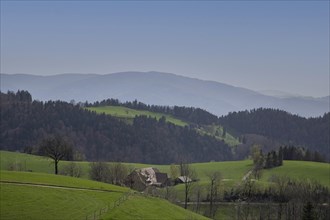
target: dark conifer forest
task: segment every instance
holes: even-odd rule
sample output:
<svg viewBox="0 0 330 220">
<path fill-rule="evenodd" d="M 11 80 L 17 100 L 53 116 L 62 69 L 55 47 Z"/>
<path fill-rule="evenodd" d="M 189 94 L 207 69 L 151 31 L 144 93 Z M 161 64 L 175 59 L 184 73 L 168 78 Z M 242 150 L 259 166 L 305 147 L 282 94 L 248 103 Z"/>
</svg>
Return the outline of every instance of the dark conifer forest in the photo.
<svg viewBox="0 0 330 220">
<path fill-rule="evenodd" d="M 288 145 L 298 147 L 300 154 L 293 154 L 288 149 L 284 159 L 309 160 L 323 161 L 324 159 L 329 160 L 329 112 L 322 117 L 306 119 L 283 111 L 271 109 L 259 109 L 229 114 L 220 118 L 204 110 L 197 108 L 173 106 L 175 107 L 147 105 L 138 101 L 122 103 L 115 99 L 110 99 L 93 103 L 76 104 L 59 101 L 40 102 L 32 99 L 31 95 L 26 91 L 16 92 L 1 93 L 1 132 L 0 149 L 5 150 L 38 153 L 37 148 L 41 141 L 50 135 L 60 135 L 73 143 L 75 155 L 73 159 L 86 159 L 90 161 L 116 161 L 167 164 L 184 160 L 195 162 L 220 161 L 246 158 L 250 154 L 249 146 L 244 143 L 244 135 L 249 134 L 261 135 L 275 141 L 278 144 L 267 151 L 275 150 L 284 145 Z M 135 109 L 144 110 L 169 114 L 188 122 L 189 126 L 182 127 L 166 122 L 164 117 L 159 120 L 145 116 L 136 116 L 131 124 L 109 115 L 99 114 L 86 110 L 83 106 L 105 106 L 107 105 L 124 106 Z M 211 135 L 204 135 L 196 131 L 196 127 L 210 124 L 223 126 L 226 131 L 241 139 L 242 144 L 236 148 L 229 147 L 224 141 L 217 139 Z"/>
<path fill-rule="evenodd" d="M 223 126 L 227 127 L 229 131 L 236 133 L 236 135 L 249 134 L 257 134 L 265 136 L 284 144 L 300 146 L 313 151 L 317 151 L 328 159 L 330 156 L 329 148 L 330 144 L 329 138 L 330 130 L 330 112 L 326 113 L 321 117 L 307 119 L 296 115 L 293 115 L 281 110 L 259 108 L 249 111 L 245 111 L 229 113 L 227 116 L 220 117 L 219 121 Z"/>
<path fill-rule="evenodd" d="M 50 101 L 46 102 L 32 101 L 31 95 L 25 91 L 19 91 L 16 93 L 10 92 L 6 94 L 1 93 L 1 137 L 0 146 L 1 150 L 22 151 L 33 153 L 40 142 L 49 135 L 60 135 L 71 141 L 78 158 L 84 158 L 90 161 L 101 160 L 150 163 L 159 164 L 165 164 L 175 162 L 184 159 L 193 162 L 231 160 L 233 157 L 231 148 L 223 142 L 209 136 L 203 136 L 199 134 L 193 129 L 188 127 L 181 127 L 165 122 L 165 120 L 158 120 L 144 116 L 136 117 L 131 125 L 109 115 L 93 113 L 79 106 L 60 101 Z"/>
</svg>

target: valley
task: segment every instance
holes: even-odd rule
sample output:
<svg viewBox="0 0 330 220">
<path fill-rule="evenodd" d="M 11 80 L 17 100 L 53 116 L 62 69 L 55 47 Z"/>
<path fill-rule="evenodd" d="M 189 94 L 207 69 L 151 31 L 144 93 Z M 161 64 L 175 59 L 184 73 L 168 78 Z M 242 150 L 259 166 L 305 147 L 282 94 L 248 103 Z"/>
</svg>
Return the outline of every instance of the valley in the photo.
<svg viewBox="0 0 330 220">
<path fill-rule="evenodd" d="M 28 219 L 43 218 L 79 219 L 84 218 L 93 219 L 94 212 L 101 213 L 102 219 L 111 219 L 115 218 L 126 219 L 136 218 L 151 219 L 155 218 L 172 219 L 179 219 L 187 217 L 195 219 L 203 219 L 202 217 L 184 210 L 164 200 L 166 194 L 165 189 L 147 196 L 131 191 L 127 188 L 89 180 L 90 162 L 73 162 L 81 167 L 81 178 L 76 178 L 59 175 L 52 175 L 53 169 L 51 162 L 48 158 L 26 154 L 4 151 L 0 151 L 1 165 L 1 206 L 4 211 L 1 212 L 1 218 L 19 219 L 26 215 Z M 253 163 L 250 159 L 242 161 L 195 163 L 190 165 L 196 171 L 198 180 L 191 195 L 191 201 L 195 201 L 195 191 L 200 187 L 207 189 L 209 182 L 208 174 L 218 170 L 221 174 L 220 191 L 223 198 L 224 193 L 244 183 L 243 178 L 253 167 Z M 320 183 L 329 189 L 330 185 L 328 178 L 329 164 L 312 162 L 296 161 L 284 161 L 283 166 L 263 171 L 262 178 L 254 183 L 259 188 L 266 188 L 274 185 L 272 178 L 278 176 L 306 182 L 315 181 Z M 242 211 L 245 203 L 220 202 L 214 219 L 230 218 L 236 214 L 237 205 L 242 205 Z M 124 163 L 131 170 L 138 168 L 153 167 L 170 175 L 171 171 L 171 165 Z M 184 185 L 177 185 L 172 190 L 176 196 L 175 202 L 184 201 Z M 208 202 L 200 202 L 198 212 L 202 214 L 208 209 Z M 124 194 L 128 197 L 117 207 L 110 210 L 114 203 L 121 198 Z M 59 169 L 63 170 L 70 161 L 61 161 Z M 72 207 L 85 210 L 78 215 L 72 211 Z M 21 211 L 13 216 L 11 209 L 20 209 Z M 196 204 L 187 207 L 196 212 Z M 206 200 L 206 190 L 200 196 Z M 259 207 L 256 202 L 252 202 L 251 207 Z M 37 210 L 44 209 L 42 217 Z M 148 212 L 140 212 L 148 206 Z M 167 212 L 162 214 L 162 210 L 174 210 Z M 40 201 L 31 203 L 32 199 Z M 51 213 L 48 209 L 55 210 Z M 10 169 L 14 171 L 5 171 Z"/>
<path fill-rule="evenodd" d="M 42 102 L 34 100 L 26 90 L 16 92 L 1 93 L 2 127 L 0 162 L 2 194 L 1 207 L 4 207 L 3 218 L 19 219 L 24 215 L 31 219 L 42 218 L 67 219 L 161 219 L 204 219 L 261 218 L 280 219 L 294 216 L 303 217 L 305 208 L 310 204 L 321 219 L 326 219 L 329 214 L 329 165 L 326 152 L 327 143 L 325 134 L 329 112 L 321 117 L 307 119 L 275 109 L 256 109 L 249 111 L 231 113 L 226 116 L 218 117 L 202 109 L 193 107 L 148 105 L 137 101 L 129 102 L 121 102 L 115 98 L 92 103 L 80 103 L 57 101 Z M 132 175 L 145 169 L 154 171 L 156 176 L 162 176 L 162 182 L 150 182 L 151 176 L 146 177 L 142 174 L 135 180 Z M 65 207 L 73 207 L 85 210 L 78 214 Z M 19 194 L 23 196 L 22 203 L 16 201 Z M 14 215 L 12 209 L 22 210 Z M 305 197 L 313 198 L 306 204 Z M 162 210 L 174 210 L 169 213 Z M 44 211 L 38 214 L 39 209 Z"/>
<path fill-rule="evenodd" d="M 0 0 L 0 220 L 227 220 L 330 220 L 330 145 L 329 12 L 330 0 L 266 0 L 165 0 L 159 1 L 123 0 Z"/>
</svg>

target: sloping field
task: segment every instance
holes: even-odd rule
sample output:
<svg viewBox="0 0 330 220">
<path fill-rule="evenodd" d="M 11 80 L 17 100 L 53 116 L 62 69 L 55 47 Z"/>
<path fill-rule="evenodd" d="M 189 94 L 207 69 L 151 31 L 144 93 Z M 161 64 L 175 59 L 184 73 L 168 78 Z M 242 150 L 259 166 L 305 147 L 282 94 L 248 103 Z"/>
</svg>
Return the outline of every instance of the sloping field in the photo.
<svg viewBox="0 0 330 220">
<path fill-rule="evenodd" d="M 103 113 L 127 120 L 132 120 L 134 117 L 143 115 L 146 116 L 155 118 L 158 120 L 164 116 L 167 122 L 169 122 L 179 126 L 184 126 L 188 125 L 188 123 L 171 115 L 167 114 L 153 112 L 142 110 L 138 110 L 125 107 L 121 106 L 102 106 L 98 107 L 91 107 L 85 108 L 100 114 Z M 203 126 L 200 128 L 196 129 L 196 131 L 203 135 L 208 135 L 213 136 L 218 139 L 223 140 L 230 146 L 235 146 L 239 144 L 238 138 L 237 139 L 227 132 L 227 134 L 223 137 L 222 135 L 223 127 L 216 125 L 209 125 L 207 126 Z"/>
<path fill-rule="evenodd" d="M 95 214 L 97 218 L 101 215 L 102 219 L 207 219 L 202 216 L 174 205 L 162 199 L 142 196 L 137 193 L 126 194 L 130 189 L 108 184 L 76 178 L 47 174 L 24 172 L 1 171 L 1 178 L 0 219 L 59 219 L 63 220 L 68 219 L 94 219 Z"/>
<path fill-rule="evenodd" d="M 5 151 L 0 151 L 0 169 L 3 170 L 29 171 L 34 172 L 53 174 L 54 172 L 54 162 L 50 158 L 39 156 L 22 153 L 13 152 Z M 89 162 L 74 162 L 80 165 L 82 169 L 82 178 L 88 179 Z M 62 167 L 66 165 L 71 162 L 65 161 L 59 161 L 59 170 L 61 171 Z"/>
<path fill-rule="evenodd" d="M 309 181 L 317 181 L 321 184 L 330 188 L 330 164 L 328 163 L 311 162 L 303 161 L 284 161 L 282 166 L 270 169 L 264 170 L 262 176 L 261 181 L 269 181 L 273 175 L 286 176 L 293 179 L 297 179 Z"/>
<path fill-rule="evenodd" d="M 117 186 L 100 182 L 77 178 L 65 176 L 40 173 L 21 172 L 9 171 L 1 171 L 0 182 L 22 183 L 26 183 L 40 185 L 56 186 L 60 186 L 74 188 L 92 189 L 97 190 L 110 191 L 124 193 L 130 190 L 127 188 Z"/>
<path fill-rule="evenodd" d="M 122 193 L 75 190 L 56 188 L 51 188 L 34 186 L 9 184 L 1 183 L 1 196 L 0 203 L 1 211 L 1 219 L 35 219 L 85 219 L 87 215 L 92 215 L 94 211 L 97 211 L 102 208 L 107 206 L 107 204 L 113 202 L 120 197 Z"/>
<path fill-rule="evenodd" d="M 102 219 L 109 220 L 107 219 L 130 220 L 132 219 L 137 220 L 153 220 L 157 219 L 161 220 L 164 219 L 183 220 L 187 219 L 192 220 L 196 219 L 200 220 L 209 219 L 205 217 L 184 209 L 178 206 L 175 206 L 169 202 L 165 200 L 157 198 L 151 197 L 144 197 L 140 195 L 133 195 L 117 209 L 115 209 L 111 212 L 107 213 Z"/>
<path fill-rule="evenodd" d="M 326 186 L 330 187 L 330 170 L 330 163 L 324 163 L 300 161 L 285 161 L 283 166 L 265 170 L 263 170 L 262 175 L 261 182 L 267 183 L 270 179 L 271 176 L 276 175 L 289 176 L 292 178 L 307 180 L 308 179 L 317 181 Z M 245 174 L 253 167 L 251 160 L 245 160 L 241 161 L 212 162 L 204 163 L 195 163 L 191 165 L 196 171 L 199 183 L 203 184 L 208 182 L 207 174 L 214 171 L 220 171 L 225 185 L 231 185 L 240 182 Z M 53 173 L 54 168 L 51 160 L 43 157 L 20 153 L 4 151 L 0 151 L 1 170 L 7 170 L 10 164 L 23 164 L 23 170 L 31 170 L 34 172 Z M 170 174 L 170 165 L 156 165 L 132 163 L 124 163 L 132 168 L 154 167 L 157 168 L 161 171 Z M 82 166 L 83 174 L 82 178 L 88 179 L 89 162 L 74 162 Z M 67 161 L 61 161 L 59 164 L 59 169 L 68 163 Z"/>
<path fill-rule="evenodd" d="M 156 118 L 158 121 L 161 117 L 165 117 L 167 122 L 169 122 L 179 126 L 185 126 L 189 124 L 185 122 L 170 115 L 166 114 L 159 113 L 142 110 L 137 110 L 121 106 L 102 106 L 100 107 L 91 107 L 85 108 L 91 111 L 93 111 L 97 113 L 103 113 L 111 115 L 120 118 L 128 119 L 132 119 L 137 116 L 146 116 Z"/>
<path fill-rule="evenodd" d="M 1 171 L 1 193 L 0 204 L 1 210 L 0 219 L 85 219 L 87 215 L 92 215 L 96 212 L 119 199 L 129 189 L 103 183 L 75 178 L 62 176 L 58 176 L 47 174 L 23 172 Z"/>
<path fill-rule="evenodd" d="M 222 174 L 224 179 L 235 182 L 240 181 L 243 176 L 252 168 L 252 161 L 248 160 L 242 161 L 213 162 L 205 163 L 195 163 L 191 165 L 196 171 L 198 179 L 202 182 L 208 182 L 207 174 L 214 171 L 220 171 Z M 54 166 L 51 160 L 45 157 L 37 156 L 21 153 L 12 152 L 4 151 L 0 151 L 1 165 L 1 170 L 7 170 L 11 165 L 18 166 L 18 169 L 22 164 L 22 171 L 32 170 L 34 172 L 50 173 L 51 175 L 54 171 Z M 128 163 L 124 163 L 132 168 L 156 167 L 161 171 L 170 174 L 170 165 L 154 165 L 148 164 Z M 82 178 L 88 179 L 89 162 L 74 162 L 82 167 L 83 174 Z M 60 172 L 62 167 L 71 162 L 65 161 L 60 161 L 59 166 Z"/>
</svg>

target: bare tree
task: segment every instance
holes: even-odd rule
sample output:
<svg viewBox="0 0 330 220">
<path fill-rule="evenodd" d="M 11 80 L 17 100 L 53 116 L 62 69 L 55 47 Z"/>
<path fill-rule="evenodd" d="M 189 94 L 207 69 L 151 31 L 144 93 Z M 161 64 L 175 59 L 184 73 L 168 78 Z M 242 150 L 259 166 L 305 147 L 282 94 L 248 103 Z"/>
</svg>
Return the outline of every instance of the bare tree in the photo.
<svg viewBox="0 0 330 220">
<path fill-rule="evenodd" d="M 62 167 L 62 171 L 60 173 L 61 175 L 65 175 L 75 177 L 81 177 L 82 173 L 83 173 L 82 171 L 82 167 L 78 164 L 74 162 L 70 162 L 70 163 Z"/>
<path fill-rule="evenodd" d="M 276 185 L 279 205 L 278 209 L 277 216 L 278 219 L 282 219 L 283 205 L 283 203 L 285 203 L 288 184 L 290 180 L 289 177 L 285 176 L 277 176 L 273 177 L 273 180 Z"/>
<path fill-rule="evenodd" d="M 181 163 L 180 165 L 181 177 L 182 175 L 185 191 L 185 203 L 184 208 L 187 209 L 187 205 L 193 184 L 194 184 L 194 180 L 196 180 L 197 175 L 195 171 L 191 166 L 190 164 L 185 163 Z"/>
<path fill-rule="evenodd" d="M 51 136 L 43 140 L 39 146 L 39 153 L 48 157 L 49 157 L 54 160 L 55 172 L 56 176 L 58 173 L 58 164 L 60 160 L 65 159 L 69 160 L 71 159 L 73 154 L 73 150 L 72 146 L 68 141 L 63 138 L 59 136 Z"/>
<path fill-rule="evenodd" d="M 96 181 L 105 182 L 109 183 L 110 181 L 110 170 L 109 165 L 103 162 L 95 162 L 90 164 L 91 169 L 90 170 L 90 177 L 91 179 Z"/>
<path fill-rule="evenodd" d="M 204 189 L 205 188 L 201 185 L 197 184 L 194 186 L 195 202 L 196 200 L 195 212 L 198 213 L 199 213 L 201 204 L 202 197 Z"/>
<path fill-rule="evenodd" d="M 118 163 L 114 163 L 110 164 L 109 168 L 110 170 L 110 182 L 113 184 L 120 185 L 124 184 L 124 180 L 127 176 L 129 171 L 128 167 L 123 164 L 119 162 Z"/>
<path fill-rule="evenodd" d="M 215 172 L 208 173 L 207 175 L 209 179 L 210 183 L 209 184 L 209 192 L 210 210 L 210 216 L 211 218 L 214 217 L 215 212 L 214 207 L 214 203 L 218 196 L 219 192 L 220 184 L 222 177 L 221 173 L 219 171 L 215 171 Z"/>
</svg>

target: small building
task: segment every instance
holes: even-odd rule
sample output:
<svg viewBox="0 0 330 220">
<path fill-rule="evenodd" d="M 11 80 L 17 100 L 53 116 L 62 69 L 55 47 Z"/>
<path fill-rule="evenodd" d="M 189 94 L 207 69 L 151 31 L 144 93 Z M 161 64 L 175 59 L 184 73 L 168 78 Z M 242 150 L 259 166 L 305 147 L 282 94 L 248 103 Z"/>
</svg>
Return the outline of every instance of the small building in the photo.
<svg viewBox="0 0 330 220">
<path fill-rule="evenodd" d="M 167 173 L 160 173 L 158 169 L 150 167 L 148 167 L 149 168 L 136 169 L 130 174 L 129 174 L 125 180 L 125 185 L 129 187 L 138 191 L 142 191 L 146 189 L 148 186 L 152 186 L 161 187 L 166 186 L 168 179 Z"/>
<path fill-rule="evenodd" d="M 180 184 L 188 182 L 192 182 L 194 181 L 190 178 L 186 176 L 180 176 L 178 177 L 174 180 L 175 184 Z"/>
</svg>

